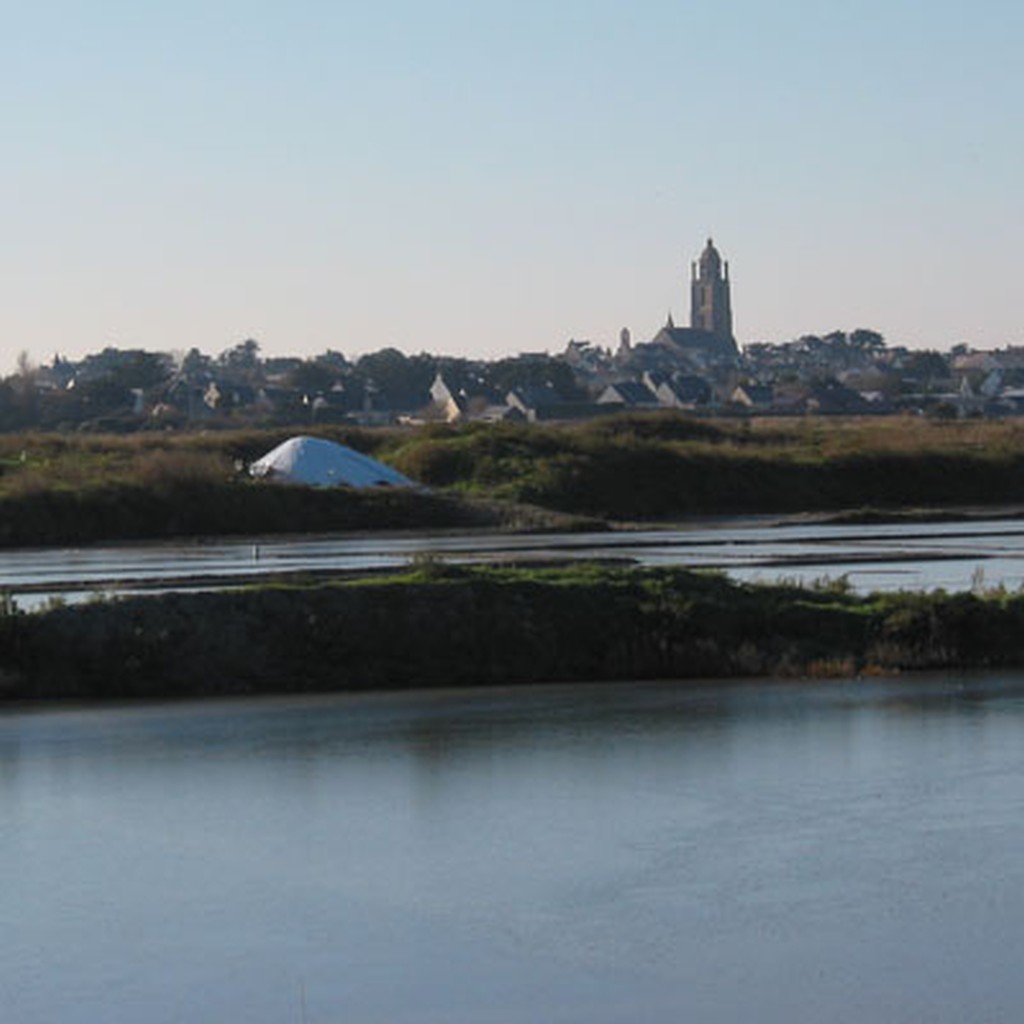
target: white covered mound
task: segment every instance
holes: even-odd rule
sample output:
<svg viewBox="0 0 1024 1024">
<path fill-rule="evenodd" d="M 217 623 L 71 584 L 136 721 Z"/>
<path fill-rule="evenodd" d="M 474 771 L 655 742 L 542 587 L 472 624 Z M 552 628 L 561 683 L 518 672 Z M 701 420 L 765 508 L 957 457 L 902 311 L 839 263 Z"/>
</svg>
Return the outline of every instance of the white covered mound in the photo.
<svg viewBox="0 0 1024 1024">
<path fill-rule="evenodd" d="M 285 441 L 250 466 L 251 475 L 283 482 L 311 486 L 349 486 L 359 488 L 379 486 L 411 487 L 416 485 L 401 473 L 382 463 L 345 446 L 315 437 L 299 436 Z"/>
</svg>

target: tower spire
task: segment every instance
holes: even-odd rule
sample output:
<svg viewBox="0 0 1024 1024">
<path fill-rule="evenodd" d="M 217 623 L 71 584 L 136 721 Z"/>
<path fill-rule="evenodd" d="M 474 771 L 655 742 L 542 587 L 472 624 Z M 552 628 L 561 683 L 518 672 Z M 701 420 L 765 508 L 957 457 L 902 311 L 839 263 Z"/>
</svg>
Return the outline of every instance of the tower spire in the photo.
<svg viewBox="0 0 1024 1024">
<path fill-rule="evenodd" d="M 705 331 L 725 340 L 733 341 L 729 274 L 727 263 L 723 265 L 723 261 L 713 242 L 713 238 L 709 236 L 706 245 L 697 262 L 696 271 L 691 281 L 691 308 L 690 327 Z"/>
</svg>

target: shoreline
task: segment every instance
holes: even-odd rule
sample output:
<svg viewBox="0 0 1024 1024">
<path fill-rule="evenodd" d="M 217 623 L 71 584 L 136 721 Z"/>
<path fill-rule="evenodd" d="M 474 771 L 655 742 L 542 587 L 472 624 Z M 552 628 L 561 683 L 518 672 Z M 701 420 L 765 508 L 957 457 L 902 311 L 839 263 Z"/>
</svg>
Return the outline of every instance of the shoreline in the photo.
<svg viewBox="0 0 1024 1024">
<path fill-rule="evenodd" d="M 665 678 L 609 680 L 551 681 L 533 683 L 426 687 L 385 690 L 276 691 L 244 694 L 172 695 L 130 698 L 118 697 L 88 699 L 52 697 L 0 700 L 0 716 L 39 713 L 84 714 L 104 710 L 139 712 L 200 708 L 206 713 L 235 713 L 247 703 L 262 710 L 276 706 L 289 710 L 301 706 L 329 706 L 340 700 L 356 711 L 387 710 L 390 705 L 421 699 L 432 704 L 481 703 L 514 712 L 523 700 L 591 693 L 603 701 L 611 691 L 656 702 L 673 691 L 701 698 L 714 698 L 734 692 L 753 691 L 788 694 L 798 699 L 811 691 L 817 696 L 845 700 L 866 695 L 888 700 L 915 699 L 932 694 L 971 695 L 974 691 L 991 692 L 997 689 L 1007 695 L 1024 696 L 1024 675 L 1013 679 L 1014 666 L 948 670 L 922 669 L 891 673 L 828 677 L 754 676 L 685 679 Z"/>
<path fill-rule="evenodd" d="M 202 532 L 162 533 L 146 536 L 132 534 L 13 544 L 0 541 L 0 553 L 37 550 L 86 549 L 109 546 L 132 548 L 163 544 L 204 546 L 228 543 L 254 543 L 328 539 L 412 538 L 427 535 L 442 537 L 497 533 L 516 538 L 544 534 L 571 536 L 586 533 L 633 534 L 739 527 L 782 527 L 794 525 L 892 525 L 970 522 L 1024 519 L 1024 506 L 1016 503 L 984 505 L 914 506 L 887 508 L 865 506 L 827 511 L 740 513 L 724 512 L 638 519 L 592 518 L 510 503 L 465 501 L 466 508 L 479 514 L 476 521 L 371 526 L 365 523 L 353 528 L 258 530 L 250 532 Z M 454 507 L 465 500 L 455 495 L 437 495 Z M 537 517 L 527 525 L 515 523 L 515 515 Z M 481 520 L 483 507 L 494 518 Z"/>
<path fill-rule="evenodd" d="M 0 616 L 0 697 L 4 701 L 71 699 L 135 699 L 347 691 L 375 692 L 451 687 L 670 679 L 832 678 L 897 674 L 913 670 L 1024 666 L 1024 595 L 1002 593 L 899 593 L 858 597 L 838 585 L 815 588 L 733 583 L 724 578 L 679 570 L 582 565 L 519 569 L 431 565 L 401 575 L 211 592 L 136 597 Z"/>
<path fill-rule="evenodd" d="M 999 541 L 1011 558 L 1020 554 L 1017 539 L 1024 534 L 1018 505 L 983 509 L 976 506 L 922 516 L 922 510 L 910 510 L 892 521 L 861 523 L 819 515 L 706 516 L 649 524 L 611 524 L 601 531 L 515 531 L 484 527 L 362 530 L 190 537 L 0 550 L 0 593 L 27 612 L 52 604 L 175 592 L 237 590 L 258 586 L 295 585 L 378 577 L 415 568 L 417 564 L 492 565 L 501 568 L 545 568 L 588 563 L 617 567 L 659 564 L 732 574 L 733 578 L 818 581 L 861 576 L 860 592 L 871 589 L 871 571 L 897 570 L 886 590 L 898 585 L 900 573 L 914 577 L 913 589 L 976 589 L 984 583 L 984 564 L 999 553 L 990 546 Z M 951 577 L 937 569 L 942 562 L 974 563 L 977 579 L 958 570 Z M 979 547 L 976 559 L 962 546 L 966 542 Z"/>
</svg>

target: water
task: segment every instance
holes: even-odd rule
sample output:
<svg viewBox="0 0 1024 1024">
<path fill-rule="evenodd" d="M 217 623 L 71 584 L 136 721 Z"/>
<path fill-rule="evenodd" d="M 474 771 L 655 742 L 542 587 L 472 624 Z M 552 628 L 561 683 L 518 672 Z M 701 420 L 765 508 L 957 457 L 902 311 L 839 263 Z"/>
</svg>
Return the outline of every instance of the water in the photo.
<svg viewBox="0 0 1024 1024">
<path fill-rule="evenodd" d="M 775 581 L 782 578 L 803 582 L 845 576 L 855 590 L 929 589 L 966 590 L 979 582 L 1016 589 L 1024 583 L 1024 520 L 1008 520 L 849 526 L 791 520 L 740 519 L 718 521 L 677 529 L 571 534 L 420 533 L 405 535 L 373 535 L 291 538 L 253 538 L 205 542 L 130 544 L 86 548 L 0 551 L 0 587 L 14 594 L 19 606 L 28 610 L 52 597 L 86 599 L 93 595 L 207 588 L 251 582 L 269 574 L 372 570 L 402 567 L 419 554 L 433 554 L 453 562 L 619 559 L 645 565 L 669 565 L 722 570 L 741 580 Z"/>
<path fill-rule="evenodd" d="M 1024 675 L 815 685 L 603 686 L 6 712 L 0 720 L 0 1017 L 6 1024 L 372 1022 L 376 1024 L 609 1024 L 623 1022 L 1016 1022 L 1024 999 L 1020 959 L 1024 889 Z"/>
</svg>

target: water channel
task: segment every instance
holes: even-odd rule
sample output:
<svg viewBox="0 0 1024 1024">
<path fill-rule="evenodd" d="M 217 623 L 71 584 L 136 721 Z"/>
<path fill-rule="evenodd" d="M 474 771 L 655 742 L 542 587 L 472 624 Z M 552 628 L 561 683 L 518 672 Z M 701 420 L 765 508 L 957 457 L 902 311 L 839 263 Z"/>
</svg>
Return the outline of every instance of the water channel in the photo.
<svg viewBox="0 0 1024 1024">
<path fill-rule="evenodd" d="M 1017 1022 L 1024 999 L 1020 962 L 1024 891 L 1024 675 L 1006 674 L 803 685 L 615 685 L 38 710 L 0 712 L 0 1018 L 7 1024 L 329 1024 L 671 1024 L 924 1022 Z"/>
<path fill-rule="evenodd" d="M 1008 519 L 903 524 L 843 525 L 798 520 L 742 519 L 712 521 L 671 529 L 562 534 L 432 533 L 314 537 L 252 538 L 199 542 L 150 543 L 80 548 L 0 551 L 0 585 L 25 609 L 53 597 L 68 599 L 136 591 L 223 587 L 275 574 L 362 571 L 400 567 L 425 552 L 455 562 L 613 559 L 646 565 L 672 565 L 722 570 L 739 579 L 768 581 L 783 578 L 801 582 L 845 576 L 856 590 L 933 589 L 963 590 L 979 583 L 1016 589 L 1024 583 L 1024 519 Z"/>
</svg>

